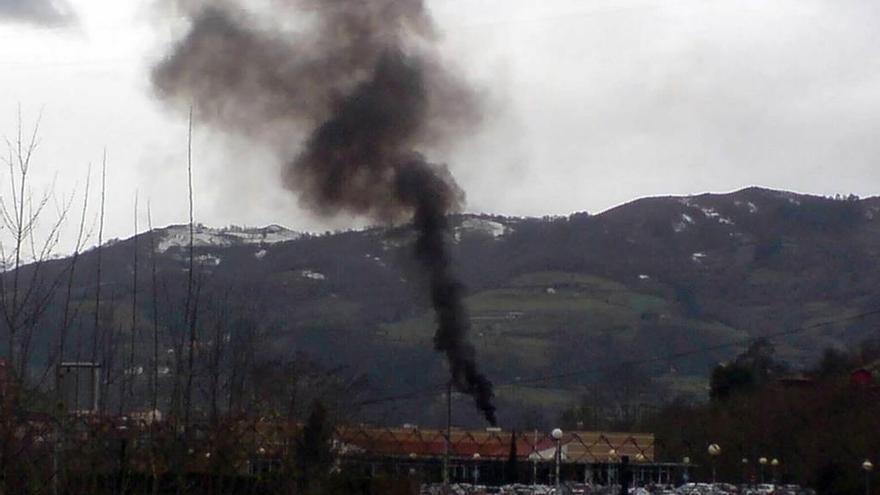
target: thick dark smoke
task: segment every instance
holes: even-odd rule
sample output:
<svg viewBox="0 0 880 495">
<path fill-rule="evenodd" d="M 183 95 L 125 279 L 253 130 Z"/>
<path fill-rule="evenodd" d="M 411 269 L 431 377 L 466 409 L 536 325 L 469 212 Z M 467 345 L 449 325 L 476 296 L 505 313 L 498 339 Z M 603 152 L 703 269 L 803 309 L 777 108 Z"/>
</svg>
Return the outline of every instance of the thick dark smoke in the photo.
<svg viewBox="0 0 880 495">
<path fill-rule="evenodd" d="M 389 222 L 411 218 L 417 233 L 416 256 L 426 272 L 438 326 L 434 340 L 436 349 L 446 355 L 455 388 L 472 396 L 490 424 L 495 424 L 492 384 L 478 371 L 475 350 L 468 340 L 469 320 L 463 301 L 463 288 L 452 271 L 449 251 L 447 214 L 459 210 L 465 197 L 445 166 L 429 162 L 418 150 L 437 146 L 468 129 L 478 117 L 476 96 L 451 73 L 431 50 L 433 40 L 432 23 L 421 0 L 289 0 L 273 2 L 275 22 L 246 11 L 231 3 L 202 5 L 195 1 L 181 5 L 191 13 L 192 30 L 154 70 L 153 82 L 160 97 L 183 106 L 194 105 L 198 118 L 223 129 L 261 139 L 273 146 L 287 163 L 282 176 L 285 187 L 298 194 L 303 205 L 322 215 L 352 214 Z M 303 134 L 309 137 L 302 143 L 291 137 Z"/>
<path fill-rule="evenodd" d="M 69 24 L 75 20 L 75 15 L 67 2 L 63 0 L 0 0 L 0 23 L 7 22 L 20 22 L 48 26 L 53 26 Z"/>
</svg>

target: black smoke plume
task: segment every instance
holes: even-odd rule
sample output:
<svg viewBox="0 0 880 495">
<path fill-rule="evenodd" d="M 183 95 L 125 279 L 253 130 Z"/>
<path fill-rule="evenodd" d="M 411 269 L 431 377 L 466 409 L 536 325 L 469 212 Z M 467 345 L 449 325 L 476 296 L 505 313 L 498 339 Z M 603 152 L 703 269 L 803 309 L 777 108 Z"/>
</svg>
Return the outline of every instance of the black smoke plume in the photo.
<svg viewBox="0 0 880 495">
<path fill-rule="evenodd" d="M 0 0 L 0 22 L 17 22 L 48 26 L 55 26 L 73 23 L 76 17 L 68 3 L 64 0 Z"/>
<path fill-rule="evenodd" d="M 231 3 L 179 3 L 191 16 L 192 27 L 168 57 L 155 67 L 152 80 L 159 97 L 182 106 L 194 105 L 196 117 L 212 125 L 270 143 L 285 162 L 283 180 L 285 187 L 298 194 L 302 204 L 321 215 L 352 214 L 389 222 L 411 219 L 417 232 L 416 257 L 425 270 L 438 326 L 434 339 L 436 349 L 446 356 L 455 388 L 472 396 L 489 423 L 495 424 L 492 384 L 478 371 L 475 349 L 468 339 L 470 323 L 463 301 L 463 288 L 452 271 L 448 240 L 448 214 L 459 210 L 465 197 L 445 166 L 428 161 L 418 150 L 430 149 L 469 129 L 478 120 L 478 99 L 433 52 L 434 35 L 430 18 L 422 0 L 290 0 L 273 2 L 272 20 Z M 309 135 L 303 143 L 292 136 Z"/>
</svg>

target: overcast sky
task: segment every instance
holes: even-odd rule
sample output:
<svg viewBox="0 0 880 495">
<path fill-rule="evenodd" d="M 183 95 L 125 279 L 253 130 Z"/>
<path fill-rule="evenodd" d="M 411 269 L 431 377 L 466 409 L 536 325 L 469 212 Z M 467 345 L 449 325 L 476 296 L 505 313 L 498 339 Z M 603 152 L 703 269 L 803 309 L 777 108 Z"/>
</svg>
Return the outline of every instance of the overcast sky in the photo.
<svg viewBox="0 0 880 495">
<path fill-rule="evenodd" d="M 565 214 L 585 210 L 597 212 L 641 196 L 726 191 L 752 185 L 823 194 L 852 193 L 867 196 L 880 193 L 880 174 L 876 165 L 880 144 L 880 3 L 874 1 L 818 0 L 427 0 L 443 35 L 443 53 L 459 63 L 472 83 L 490 96 L 487 117 L 479 132 L 460 142 L 445 158 L 468 195 L 468 211 L 523 215 Z M 41 146 L 35 160 L 35 188 L 54 180 L 59 194 L 82 193 L 89 162 L 96 173 L 105 146 L 108 154 L 107 237 L 128 237 L 132 232 L 134 194 L 152 203 L 154 225 L 186 221 L 186 120 L 151 96 L 148 72 L 186 27 L 182 20 L 144 0 L 0 0 L 0 135 L 14 136 L 19 104 L 27 127 L 42 113 Z M 213 226 L 282 224 L 292 228 L 316 230 L 353 225 L 351 219 L 317 220 L 297 208 L 296 199 L 278 186 L 278 168 L 267 151 L 206 128 L 195 128 L 196 220 Z"/>
</svg>

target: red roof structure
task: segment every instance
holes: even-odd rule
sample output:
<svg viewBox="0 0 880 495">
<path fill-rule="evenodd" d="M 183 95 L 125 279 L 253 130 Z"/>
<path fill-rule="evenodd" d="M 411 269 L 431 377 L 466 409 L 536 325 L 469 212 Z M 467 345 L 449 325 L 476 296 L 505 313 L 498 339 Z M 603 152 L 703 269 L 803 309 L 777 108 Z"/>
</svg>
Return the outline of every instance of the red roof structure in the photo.
<svg viewBox="0 0 880 495">
<path fill-rule="evenodd" d="M 359 426 L 338 428 L 336 438 L 342 445 L 342 449 L 348 453 L 379 457 L 442 457 L 446 450 L 445 430 L 422 429 L 414 427 L 400 428 L 386 428 Z M 450 457 L 469 459 L 477 454 L 484 460 L 501 460 L 509 458 L 511 443 L 511 435 L 515 435 L 517 457 L 521 459 L 540 460 L 552 460 L 556 442 L 546 432 L 507 432 L 495 429 L 485 430 L 468 430 L 452 429 L 451 434 Z M 621 433 L 573 431 L 564 433 L 560 441 L 564 462 L 575 463 L 590 463 L 613 462 L 625 456 L 651 463 L 654 458 L 654 435 L 645 433 Z"/>
</svg>

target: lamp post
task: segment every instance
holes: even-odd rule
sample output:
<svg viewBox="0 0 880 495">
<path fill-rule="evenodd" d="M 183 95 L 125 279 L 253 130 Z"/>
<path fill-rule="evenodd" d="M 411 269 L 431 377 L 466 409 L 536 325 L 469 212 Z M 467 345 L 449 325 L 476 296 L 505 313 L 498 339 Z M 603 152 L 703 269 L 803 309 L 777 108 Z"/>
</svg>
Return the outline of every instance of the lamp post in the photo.
<svg viewBox="0 0 880 495">
<path fill-rule="evenodd" d="M 743 468 L 742 483 L 744 485 L 748 484 L 748 468 L 749 460 L 746 458 L 742 458 L 741 463 Z"/>
<path fill-rule="evenodd" d="M 768 461 L 766 457 L 760 457 L 758 463 L 759 461 L 760 469 L 760 475 L 761 483 L 764 484 L 765 482 L 764 470 L 766 465 L 767 465 Z"/>
<path fill-rule="evenodd" d="M 479 463 L 480 455 L 479 453 L 475 453 L 473 454 L 474 464 L 473 477 L 474 481 L 474 485 L 477 485 L 479 480 Z"/>
<path fill-rule="evenodd" d="M 709 445 L 707 451 L 710 456 L 712 464 L 712 483 L 715 484 L 716 482 L 716 464 L 715 460 L 721 453 L 721 447 L 717 444 L 714 443 Z"/>
<path fill-rule="evenodd" d="M 776 458 L 773 458 L 770 463 L 772 468 L 772 477 L 773 475 L 772 481 L 773 485 L 778 483 L 778 466 L 780 465 L 780 461 Z"/>
<path fill-rule="evenodd" d="M 556 493 L 559 494 L 560 476 L 561 448 L 561 440 L 563 435 L 563 431 L 558 428 L 552 429 L 551 435 L 554 440 L 556 444 L 555 453 L 555 481 Z"/>
<path fill-rule="evenodd" d="M 638 471 L 638 478 L 636 486 L 640 485 L 644 480 L 644 468 L 641 466 L 639 466 Z M 636 462 L 640 464 L 645 462 L 646 458 L 643 453 L 639 452 L 635 457 Z"/>
<path fill-rule="evenodd" d="M 684 484 L 687 484 L 689 480 L 689 474 L 688 470 L 690 462 L 690 458 L 686 455 L 682 460 L 683 466 L 684 464 L 683 480 Z"/>
<path fill-rule="evenodd" d="M 871 473 L 874 467 L 870 460 L 866 459 L 861 465 L 862 468 L 865 472 L 865 491 L 866 495 L 870 495 L 870 483 Z"/>
<path fill-rule="evenodd" d="M 609 486 L 617 483 L 619 479 L 619 471 L 618 466 L 611 466 L 617 463 L 617 452 L 615 448 L 611 448 L 608 453 L 609 460 L 608 469 L 608 482 Z"/>
</svg>

